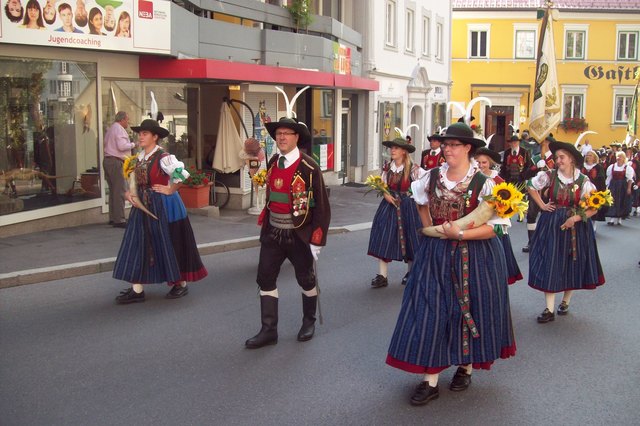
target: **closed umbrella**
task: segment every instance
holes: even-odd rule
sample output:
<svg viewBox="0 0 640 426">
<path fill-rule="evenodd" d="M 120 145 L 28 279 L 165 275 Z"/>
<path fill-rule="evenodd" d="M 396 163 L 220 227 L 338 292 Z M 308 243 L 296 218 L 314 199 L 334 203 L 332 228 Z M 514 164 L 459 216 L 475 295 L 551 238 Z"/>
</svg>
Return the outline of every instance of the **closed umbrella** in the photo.
<svg viewBox="0 0 640 426">
<path fill-rule="evenodd" d="M 238 154 L 243 148 L 243 143 L 235 124 L 228 104 L 224 102 L 221 108 L 219 126 L 212 168 L 223 173 L 232 173 L 238 171 L 245 163 L 239 158 Z"/>
</svg>

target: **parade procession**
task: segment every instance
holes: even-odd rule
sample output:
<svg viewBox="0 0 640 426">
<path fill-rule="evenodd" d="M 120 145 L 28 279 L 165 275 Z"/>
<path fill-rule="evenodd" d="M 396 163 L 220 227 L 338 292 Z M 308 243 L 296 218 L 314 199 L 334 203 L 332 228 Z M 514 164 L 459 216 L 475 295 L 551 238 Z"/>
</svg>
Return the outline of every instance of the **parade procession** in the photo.
<svg viewBox="0 0 640 426">
<path fill-rule="evenodd" d="M 364 0 L 360 1 L 272 0 L 165 1 L 161 0 L 4 0 L 0 34 L 0 255 L 0 425 L 250 425 L 595 424 L 636 425 L 640 390 L 638 275 L 640 268 L 640 130 L 638 124 L 640 85 L 640 0 Z"/>
</svg>

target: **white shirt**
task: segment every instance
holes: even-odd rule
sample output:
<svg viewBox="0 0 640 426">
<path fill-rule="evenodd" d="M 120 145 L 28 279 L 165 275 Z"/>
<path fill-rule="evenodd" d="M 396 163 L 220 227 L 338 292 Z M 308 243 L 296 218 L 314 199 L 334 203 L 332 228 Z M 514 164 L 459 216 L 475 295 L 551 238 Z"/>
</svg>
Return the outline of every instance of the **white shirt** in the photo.
<svg viewBox="0 0 640 426">
<path fill-rule="evenodd" d="M 131 154 L 131 150 L 135 148 L 135 144 L 130 141 L 128 133 L 120 123 L 114 122 L 107 130 L 104 138 L 103 149 L 105 155 L 122 159 Z"/>
<path fill-rule="evenodd" d="M 622 166 L 618 166 L 616 162 L 607 168 L 606 175 L 606 182 L 607 188 L 612 180 L 612 175 L 613 171 L 623 171 L 626 166 L 625 177 L 627 181 L 633 181 L 635 172 L 634 171 L 630 164 L 625 164 Z"/>
<path fill-rule="evenodd" d="M 165 173 L 171 177 L 176 168 L 182 168 L 182 173 L 183 179 L 173 178 L 170 180 L 174 183 L 179 183 L 188 178 L 189 174 L 185 167 L 183 162 L 179 161 L 173 154 L 169 154 L 160 159 L 159 163 L 162 169 Z M 161 147 L 157 146 L 148 154 L 143 151 L 138 154 L 138 161 L 146 161 Z"/>
<path fill-rule="evenodd" d="M 540 171 L 537 175 L 530 179 L 530 186 L 535 189 L 539 191 L 549 186 L 550 184 L 550 179 L 548 173 L 544 171 Z M 559 179 L 563 184 L 568 185 L 572 184 L 578 179 L 580 175 L 580 171 L 576 169 L 574 173 L 573 177 L 567 177 L 562 174 L 559 169 L 557 174 Z M 595 185 L 586 177 L 583 182 L 581 190 L 581 194 L 588 194 L 596 190 Z"/>
<path fill-rule="evenodd" d="M 284 166 L 286 169 L 298 160 L 300 156 L 300 152 L 298 147 L 296 147 L 287 154 L 286 155 L 280 154 L 277 161 L 279 161 L 281 155 L 285 157 Z"/>
<path fill-rule="evenodd" d="M 429 187 L 431 172 L 426 172 L 421 178 L 412 182 L 411 188 L 412 192 L 412 197 L 418 205 L 425 205 L 429 203 L 429 200 L 427 191 Z M 440 168 L 440 179 L 447 190 L 451 190 L 456 187 L 459 183 L 464 181 L 476 173 L 481 173 L 474 160 L 470 165 L 466 175 L 459 181 L 451 181 L 447 176 L 448 164 L 444 163 Z M 479 198 L 490 195 L 496 182 L 491 178 L 487 178 L 479 194 Z M 498 225 L 510 225 L 510 219 L 500 218 L 495 212 L 492 218 L 486 223 L 491 226 Z"/>
<path fill-rule="evenodd" d="M 581 154 L 584 156 L 590 151 L 592 151 L 592 147 L 590 144 L 586 144 L 582 146 L 581 150 Z"/>
</svg>

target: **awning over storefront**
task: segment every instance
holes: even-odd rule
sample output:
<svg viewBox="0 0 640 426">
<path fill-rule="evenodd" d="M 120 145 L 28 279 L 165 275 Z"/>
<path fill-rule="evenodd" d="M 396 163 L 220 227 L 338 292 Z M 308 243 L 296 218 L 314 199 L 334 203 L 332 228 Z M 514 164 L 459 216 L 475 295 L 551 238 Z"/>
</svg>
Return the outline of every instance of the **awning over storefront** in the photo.
<svg viewBox="0 0 640 426">
<path fill-rule="evenodd" d="M 145 79 L 205 80 L 216 80 L 234 84 L 253 83 L 308 85 L 315 87 L 327 87 L 373 91 L 379 90 L 379 83 L 375 80 L 349 75 L 345 75 L 283 67 L 241 63 L 210 59 L 172 59 L 153 56 L 141 56 L 139 62 L 139 70 L 140 78 Z"/>
</svg>

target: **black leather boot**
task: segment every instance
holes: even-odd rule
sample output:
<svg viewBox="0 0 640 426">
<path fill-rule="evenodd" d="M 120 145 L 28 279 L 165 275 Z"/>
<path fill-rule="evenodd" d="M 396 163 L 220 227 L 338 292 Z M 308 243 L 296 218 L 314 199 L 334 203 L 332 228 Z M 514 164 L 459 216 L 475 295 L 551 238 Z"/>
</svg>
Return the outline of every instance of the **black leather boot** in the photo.
<svg viewBox="0 0 640 426">
<path fill-rule="evenodd" d="M 302 296 L 303 314 L 303 323 L 297 337 L 297 341 L 307 341 L 311 339 L 314 334 L 315 328 L 317 301 L 317 296 L 308 297 L 303 294 Z"/>
<path fill-rule="evenodd" d="M 528 236 L 528 242 L 526 246 L 524 248 L 523 246 L 522 252 L 527 253 L 530 251 L 530 246 L 532 238 L 533 235 L 535 231 L 531 230 L 527 230 Z"/>
<path fill-rule="evenodd" d="M 260 298 L 262 327 L 259 333 L 245 342 L 245 346 L 250 349 L 260 348 L 264 346 L 277 344 L 278 336 L 277 332 L 278 314 L 278 298 L 269 296 L 261 296 Z"/>
</svg>

